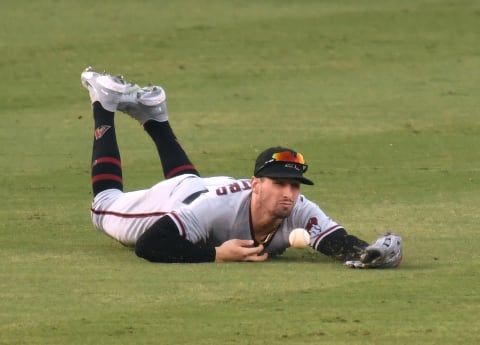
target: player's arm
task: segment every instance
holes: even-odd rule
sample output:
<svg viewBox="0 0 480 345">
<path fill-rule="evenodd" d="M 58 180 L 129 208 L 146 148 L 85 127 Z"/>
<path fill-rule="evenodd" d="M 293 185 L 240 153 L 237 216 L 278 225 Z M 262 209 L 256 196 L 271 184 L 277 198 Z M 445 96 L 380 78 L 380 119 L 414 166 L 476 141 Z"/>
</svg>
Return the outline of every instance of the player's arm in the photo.
<svg viewBox="0 0 480 345">
<path fill-rule="evenodd" d="M 162 262 L 171 263 L 175 262 L 184 263 L 188 263 L 234 261 L 262 261 L 267 258 L 267 254 L 259 255 L 263 250 L 263 246 L 256 247 L 252 247 L 253 241 L 248 241 L 235 239 L 227 241 L 218 247 L 197 245 L 191 242 L 181 236 L 176 225 L 170 217 L 166 216 L 161 218 L 138 239 L 135 248 L 136 255 L 149 261 L 154 262 Z"/>
<path fill-rule="evenodd" d="M 341 261 L 348 267 L 355 268 L 395 268 L 401 263 L 403 255 L 402 252 L 402 238 L 397 234 L 389 232 L 379 237 L 374 243 L 369 245 L 368 243 L 352 235 L 350 235 L 342 228 L 340 228 L 329 234 L 322 239 L 316 249 L 324 254 Z"/>
<path fill-rule="evenodd" d="M 162 217 L 140 236 L 135 245 L 135 251 L 136 255 L 149 261 L 154 262 L 213 262 L 215 259 L 215 248 L 211 247 L 204 247 L 195 245 L 181 236 L 175 224 L 170 217 Z"/>
<path fill-rule="evenodd" d="M 370 244 L 352 235 L 348 234 L 345 229 L 341 228 L 323 238 L 316 249 L 321 253 L 340 261 L 355 260 L 359 260 L 361 255 L 365 252 L 365 248 Z"/>
</svg>

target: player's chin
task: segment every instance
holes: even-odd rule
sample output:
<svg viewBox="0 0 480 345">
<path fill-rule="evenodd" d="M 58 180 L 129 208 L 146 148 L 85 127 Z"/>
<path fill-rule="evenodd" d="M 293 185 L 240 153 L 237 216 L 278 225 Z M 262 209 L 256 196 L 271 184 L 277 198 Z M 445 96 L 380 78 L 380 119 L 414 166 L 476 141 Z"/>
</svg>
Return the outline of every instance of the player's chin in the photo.
<svg viewBox="0 0 480 345">
<path fill-rule="evenodd" d="M 292 207 L 283 207 L 276 210 L 275 215 L 277 218 L 281 218 L 283 219 L 289 217 L 292 211 Z"/>
</svg>

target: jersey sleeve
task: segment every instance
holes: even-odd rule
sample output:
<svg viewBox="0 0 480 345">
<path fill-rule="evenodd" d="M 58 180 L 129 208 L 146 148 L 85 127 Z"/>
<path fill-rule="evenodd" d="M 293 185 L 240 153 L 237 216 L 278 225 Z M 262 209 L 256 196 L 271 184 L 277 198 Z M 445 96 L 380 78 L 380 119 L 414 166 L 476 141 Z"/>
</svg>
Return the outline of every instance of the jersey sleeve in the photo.
<svg viewBox="0 0 480 345">
<path fill-rule="evenodd" d="M 189 206 L 183 207 L 168 214 L 177 226 L 181 236 L 193 243 L 203 243 L 207 241 L 209 235 L 209 231 L 212 227 L 213 216 L 212 207 L 215 207 L 215 202 L 211 198 L 205 197 L 201 197 Z"/>
<path fill-rule="evenodd" d="M 322 211 L 318 205 L 308 200 L 301 196 L 297 202 L 295 215 L 296 219 L 295 227 L 303 227 L 309 231 L 311 238 L 310 245 L 316 250 L 336 260 L 342 261 L 349 260 L 358 260 L 363 251 L 368 245 L 368 243 L 353 235 L 348 234 L 344 228 L 329 217 Z"/>
<path fill-rule="evenodd" d="M 325 213 L 318 205 L 301 195 L 297 201 L 296 206 L 292 215 L 294 227 L 300 227 L 306 229 L 310 234 L 311 240 L 310 245 L 316 250 L 323 239 L 334 232 L 344 228 L 325 214 Z"/>
</svg>

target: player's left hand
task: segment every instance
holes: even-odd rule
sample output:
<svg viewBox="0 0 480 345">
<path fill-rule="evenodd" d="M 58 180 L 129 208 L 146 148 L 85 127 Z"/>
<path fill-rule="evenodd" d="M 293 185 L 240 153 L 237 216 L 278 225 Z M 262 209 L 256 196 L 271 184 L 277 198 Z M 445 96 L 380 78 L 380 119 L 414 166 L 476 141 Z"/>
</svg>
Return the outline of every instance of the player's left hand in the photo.
<svg viewBox="0 0 480 345">
<path fill-rule="evenodd" d="M 345 261 L 345 266 L 352 268 L 393 268 L 399 265 L 403 257 L 402 248 L 402 239 L 399 235 L 392 233 L 387 233 L 387 234 L 377 239 L 376 242 L 366 248 L 364 253 L 360 256 L 360 260 Z"/>
</svg>

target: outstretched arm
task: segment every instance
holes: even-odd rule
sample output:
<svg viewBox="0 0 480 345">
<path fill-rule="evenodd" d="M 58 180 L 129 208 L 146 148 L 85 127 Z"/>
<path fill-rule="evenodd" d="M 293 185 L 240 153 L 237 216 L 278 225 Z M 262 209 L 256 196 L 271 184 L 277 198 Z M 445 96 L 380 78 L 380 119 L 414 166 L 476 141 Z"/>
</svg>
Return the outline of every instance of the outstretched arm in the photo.
<svg viewBox="0 0 480 345">
<path fill-rule="evenodd" d="M 368 243 L 354 236 L 347 233 L 345 229 L 339 229 L 323 238 L 317 248 L 319 252 L 342 262 L 349 260 L 359 260 L 362 253 L 368 245 Z"/>
<path fill-rule="evenodd" d="M 267 259 L 267 254 L 259 254 L 264 250 L 263 246 L 252 247 L 254 241 L 233 239 L 225 242 L 218 247 L 204 246 L 198 245 L 191 242 L 181 236 L 175 224 L 171 218 L 167 216 L 160 219 L 138 239 L 135 248 L 136 255 L 149 261 L 154 262 L 180 262 L 187 263 L 235 261 L 263 261 Z"/>
<path fill-rule="evenodd" d="M 392 233 L 388 233 L 378 238 L 374 243 L 370 245 L 366 242 L 352 235 L 349 235 L 344 229 L 340 229 L 325 237 L 317 248 L 320 252 L 333 258 L 345 262 L 346 266 L 354 268 L 393 268 L 398 266 L 402 260 L 402 239 L 399 235 Z"/>
</svg>

